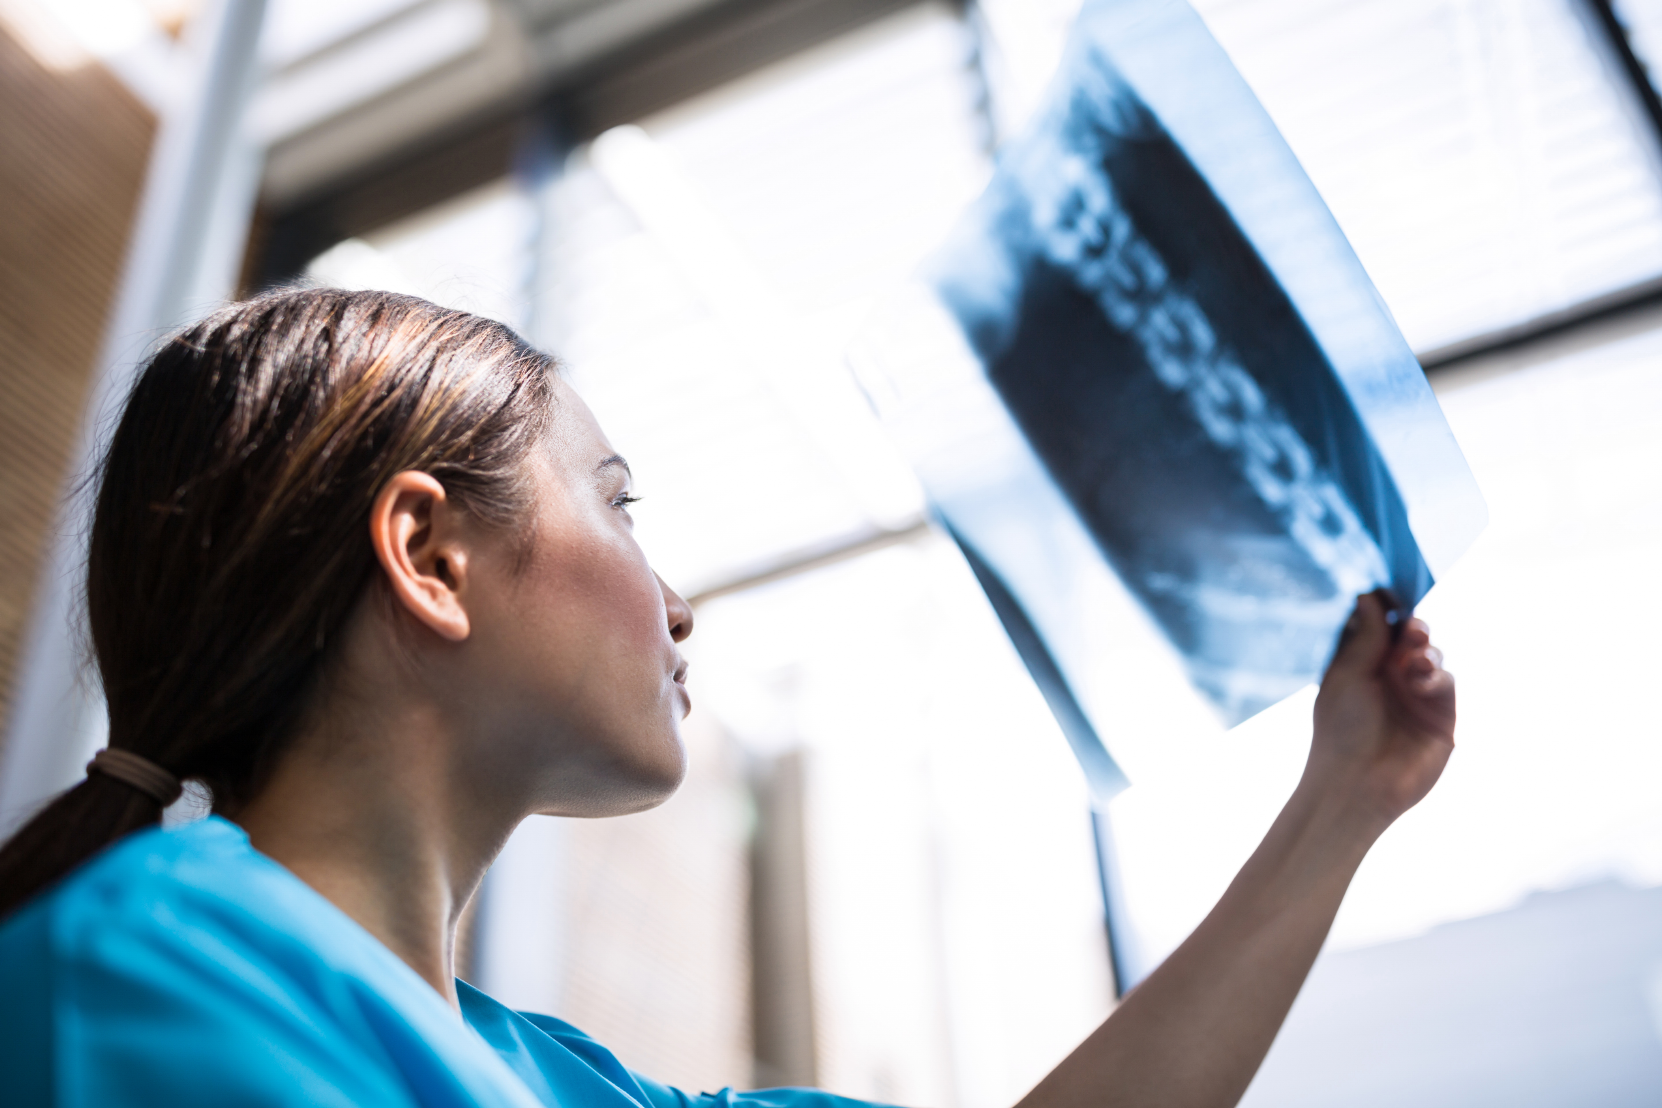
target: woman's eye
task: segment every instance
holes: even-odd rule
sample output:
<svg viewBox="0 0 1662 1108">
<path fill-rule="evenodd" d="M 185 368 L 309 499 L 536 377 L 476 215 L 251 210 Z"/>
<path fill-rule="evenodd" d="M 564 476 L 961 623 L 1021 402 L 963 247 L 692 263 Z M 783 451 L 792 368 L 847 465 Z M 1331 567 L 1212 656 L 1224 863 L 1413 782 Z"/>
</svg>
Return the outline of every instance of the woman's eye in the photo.
<svg viewBox="0 0 1662 1108">
<path fill-rule="evenodd" d="M 629 505 L 637 502 L 642 498 L 628 495 L 621 495 L 612 502 L 614 507 L 626 508 Z"/>
</svg>

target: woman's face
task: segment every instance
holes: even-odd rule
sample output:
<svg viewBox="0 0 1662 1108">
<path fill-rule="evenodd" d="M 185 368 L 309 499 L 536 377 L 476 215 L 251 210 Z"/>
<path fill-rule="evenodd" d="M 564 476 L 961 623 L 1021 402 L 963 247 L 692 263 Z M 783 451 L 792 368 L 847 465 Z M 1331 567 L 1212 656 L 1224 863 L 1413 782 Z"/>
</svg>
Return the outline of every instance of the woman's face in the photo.
<svg viewBox="0 0 1662 1108">
<path fill-rule="evenodd" d="M 665 800 L 681 782 L 686 763 L 678 726 L 690 709 L 685 662 L 676 646 L 692 632 L 692 611 L 652 570 L 635 539 L 628 509 L 631 476 L 626 462 L 613 450 L 586 404 L 561 381 L 548 448 L 530 459 L 534 485 L 532 533 L 479 559 L 469 601 L 470 711 L 480 713 L 491 741 L 473 752 L 491 759 L 498 778 L 530 789 L 531 809 L 558 815 L 599 816 L 642 810 Z"/>
</svg>

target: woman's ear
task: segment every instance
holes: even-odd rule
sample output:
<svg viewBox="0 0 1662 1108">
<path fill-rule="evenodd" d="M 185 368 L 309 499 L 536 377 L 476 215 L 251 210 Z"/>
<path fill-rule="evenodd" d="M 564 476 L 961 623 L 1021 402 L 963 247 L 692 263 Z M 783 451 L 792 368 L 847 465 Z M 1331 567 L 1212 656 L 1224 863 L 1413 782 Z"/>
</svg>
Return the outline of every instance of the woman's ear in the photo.
<svg viewBox="0 0 1662 1108">
<path fill-rule="evenodd" d="M 424 471 L 403 471 L 392 477 L 378 494 L 371 509 L 369 525 L 371 543 L 395 599 L 412 617 L 446 640 L 460 642 L 470 634 L 470 621 L 463 602 L 468 570 L 465 524 L 458 509 L 449 503 L 442 484 Z"/>
</svg>

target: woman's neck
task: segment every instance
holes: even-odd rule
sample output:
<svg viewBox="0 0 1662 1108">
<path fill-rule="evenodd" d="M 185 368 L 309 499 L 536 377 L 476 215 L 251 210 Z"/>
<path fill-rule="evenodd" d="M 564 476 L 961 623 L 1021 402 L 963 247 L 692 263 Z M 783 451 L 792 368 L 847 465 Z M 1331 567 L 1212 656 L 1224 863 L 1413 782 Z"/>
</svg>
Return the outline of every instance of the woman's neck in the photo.
<svg viewBox="0 0 1662 1108">
<path fill-rule="evenodd" d="M 388 947 L 456 1007 L 454 952 L 456 922 L 518 819 L 488 818 L 493 806 L 466 794 L 465 775 L 455 772 L 453 746 L 436 712 L 413 706 L 392 718 L 350 720 L 338 714 L 302 735 L 286 753 L 259 796 L 234 817 L 248 833 L 254 847 L 284 865 Z"/>
</svg>

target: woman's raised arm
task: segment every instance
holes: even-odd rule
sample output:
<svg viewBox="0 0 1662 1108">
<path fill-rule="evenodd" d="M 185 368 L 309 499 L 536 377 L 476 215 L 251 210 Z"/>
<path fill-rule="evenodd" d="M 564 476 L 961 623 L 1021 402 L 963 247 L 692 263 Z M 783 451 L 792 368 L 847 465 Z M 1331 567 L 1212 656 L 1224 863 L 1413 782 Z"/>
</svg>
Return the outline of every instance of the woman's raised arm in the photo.
<svg viewBox="0 0 1662 1108">
<path fill-rule="evenodd" d="M 1410 619 L 1393 641 L 1386 606 L 1376 594 L 1360 599 L 1315 704 L 1313 745 L 1301 782 L 1268 833 L 1214 909 L 1185 942 L 1122 1002 L 1111 1016 L 1030 1093 L 1017 1108 L 1223 1108 L 1238 1102 L 1270 1047 L 1331 926 L 1346 889 L 1368 848 L 1392 821 L 1426 795 L 1441 773 L 1453 748 L 1455 688 L 1422 621 Z"/>
</svg>

